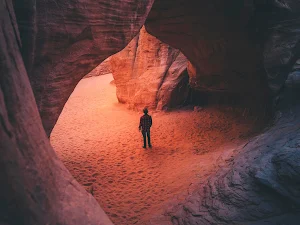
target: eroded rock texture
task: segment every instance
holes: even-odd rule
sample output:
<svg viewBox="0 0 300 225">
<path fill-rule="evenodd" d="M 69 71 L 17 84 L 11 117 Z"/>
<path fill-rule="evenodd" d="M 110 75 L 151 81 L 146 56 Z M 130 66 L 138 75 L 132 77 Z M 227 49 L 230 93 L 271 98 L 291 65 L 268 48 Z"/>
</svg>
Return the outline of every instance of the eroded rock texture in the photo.
<svg viewBox="0 0 300 225">
<path fill-rule="evenodd" d="M 288 90 L 292 92 L 285 95 L 288 103 L 288 107 L 278 111 L 276 123 L 272 127 L 236 150 L 238 153 L 224 161 L 222 166 L 219 171 L 193 193 L 183 202 L 175 207 L 167 213 L 172 219 L 173 224 L 253 224 L 286 224 L 295 225 L 299 223 L 300 215 L 300 182 L 299 178 L 300 172 L 299 162 L 300 158 L 300 134 L 299 99 L 295 98 L 294 95 L 300 95 L 299 91 L 295 91 Z"/>
<path fill-rule="evenodd" d="M 275 95 L 283 89 L 286 80 L 289 72 L 292 70 L 297 61 L 300 57 L 300 33 L 299 29 L 300 23 L 299 17 L 300 7 L 300 3 L 296 3 L 296 1 L 287 1 L 286 6 L 281 8 L 277 8 L 274 14 L 270 20 L 268 26 L 269 31 L 265 45 L 264 52 L 264 61 L 265 69 L 267 73 L 268 83 L 270 89 L 273 95 Z"/>
<path fill-rule="evenodd" d="M 297 12 L 299 12 L 299 3 L 295 1 L 229 1 L 190 1 L 177 0 L 173 1 L 156 1 L 148 17 L 145 25 L 148 32 L 168 44 L 181 50 L 191 62 L 190 69 L 190 83 L 193 88 L 205 92 L 236 93 L 245 101 L 249 101 L 249 104 L 258 105 L 262 108 L 268 101 L 270 94 L 277 95 L 284 82 L 288 71 L 298 57 L 294 57 L 296 46 L 299 39 L 299 32 L 297 28 L 299 23 Z"/>
<path fill-rule="evenodd" d="M 191 76 L 190 82 L 192 87 L 199 90 L 212 91 L 217 91 L 241 93 L 249 93 L 255 96 L 257 92 L 262 91 L 266 84 L 261 80 L 262 72 L 262 47 L 252 39 L 247 28 L 247 25 L 252 15 L 253 9 L 252 1 L 241 2 L 235 1 L 200 1 L 189 1 L 178 0 L 174 1 L 156 1 L 148 17 L 145 25 L 147 30 L 151 34 L 168 44 L 179 49 L 186 55 L 193 65 L 195 74 Z"/>
<path fill-rule="evenodd" d="M 90 72 L 83 78 L 86 78 L 95 76 L 99 76 L 111 73 L 111 68 L 110 57 L 109 57 L 100 64 Z"/>
<path fill-rule="evenodd" d="M 30 224 L 34 225 L 49 224 L 73 224 L 113 225 L 109 219 L 92 196 L 85 191 L 82 186 L 77 183 L 56 155 L 50 144 L 43 128 L 37 107 L 34 98 L 20 51 L 21 43 L 12 5 L 11 1 L 1 1 L 0 4 L 0 156 L 0 224 L 10 225 L 15 224 Z"/>
<path fill-rule="evenodd" d="M 119 102 L 128 104 L 130 108 L 142 108 L 146 106 L 150 108 L 159 109 L 165 109 L 177 106 L 183 103 L 187 97 L 188 91 L 188 75 L 186 70 L 187 64 L 187 59 L 180 51 L 165 44 L 146 32 L 143 27 L 140 32 L 130 43 L 125 49 L 111 57 L 111 66 L 116 85 L 116 91 Z"/>
<path fill-rule="evenodd" d="M 83 77 L 109 56 L 115 53 L 126 46 L 132 38 L 136 35 L 143 24 L 154 0 L 148 0 L 140 1 L 136 0 L 114 1 L 100 0 L 94 1 L 90 0 L 80 1 L 67 0 L 61 1 L 35 1 L 13 0 L 22 43 L 21 51 L 34 93 L 37 104 L 43 123 L 44 128 L 49 135 L 65 103 L 79 81 Z"/>
<path fill-rule="evenodd" d="M 0 202 L 0 224 L 111 224 L 94 199 L 84 191 L 70 175 L 54 153 L 44 132 L 38 112 L 39 109 L 45 130 L 49 135 L 66 101 L 79 80 L 108 56 L 124 48 L 137 33 L 145 20 L 153 0 L 128 0 L 124 1 L 90 0 L 80 1 L 66 0 L 62 1 L 6 0 L 0 2 L 0 82 L 0 177 L 1 181 Z M 164 42 L 182 51 L 192 63 L 189 67 L 191 84 L 195 89 L 211 92 L 233 93 L 251 98 L 257 103 L 266 101 L 270 89 L 274 95 L 283 90 L 285 79 L 299 57 L 299 20 L 300 2 L 295 0 L 245 1 L 209 1 L 157 0 L 146 23 L 147 30 Z M 294 107 L 296 103 L 288 101 L 299 97 L 299 91 L 290 95 L 283 95 L 282 103 L 286 104 L 280 120 L 272 127 L 240 149 L 238 155 L 197 191 L 178 207 L 169 212 L 174 224 L 273 224 L 278 223 L 299 224 L 299 124 L 299 110 Z M 164 105 L 162 94 L 154 81 L 153 88 L 157 105 Z M 175 61 L 176 53 L 163 48 L 168 60 Z M 171 63 L 165 63 L 171 72 L 183 67 Z M 143 67 L 137 64 L 137 71 L 142 71 Z M 138 42 L 137 37 L 132 48 L 136 48 Z M 31 91 L 27 74 L 28 74 L 33 92 Z M 158 95 L 162 103 L 156 100 Z"/>
<path fill-rule="evenodd" d="M 290 88 L 300 88 L 300 60 L 298 59 L 294 65 L 292 69 L 292 71 L 293 72 L 289 73 L 287 80 L 285 82 L 286 86 Z"/>
<path fill-rule="evenodd" d="M 299 57 L 299 14 L 300 6 L 298 1 L 219 1 L 201 2 L 201 7 L 196 7 L 200 1 L 156 1 L 147 19 L 145 26 L 148 32 L 163 41 L 181 50 L 191 62 L 188 66 L 191 86 L 195 89 L 205 92 L 228 94 L 232 92 L 262 109 L 267 102 L 270 95 L 276 96 L 284 90 L 286 78 Z M 176 208 L 168 212 L 173 224 L 273 224 L 278 223 L 297 224 L 299 220 L 299 183 L 296 177 L 299 172 L 299 167 L 292 158 L 298 160 L 299 140 L 299 109 L 295 108 L 300 102 L 289 102 L 296 99 L 300 92 L 294 92 L 289 95 L 283 94 L 282 102 L 288 102 L 288 108 L 278 123 L 244 147 L 239 149 L 240 153 L 227 168 L 222 168 L 204 185 Z M 291 76 L 293 84 L 298 79 L 295 71 Z"/>
<path fill-rule="evenodd" d="M 88 72 L 103 60 L 126 45 L 137 32 L 142 25 L 153 1 L 21 1 L 4 0 L 0 2 L 0 132 L 0 224 L 30 224 L 34 225 L 47 224 L 95 224 L 108 225 L 112 224 L 94 198 L 89 194 L 77 183 L 57 157 L 50 144 L 44 130 L 49 134 L 64 104 L 78 81 Z M 40 114 L 44 123 L 43 129 Z M 34 91 L 34 96 L 31 87 Z"/>
</svg>

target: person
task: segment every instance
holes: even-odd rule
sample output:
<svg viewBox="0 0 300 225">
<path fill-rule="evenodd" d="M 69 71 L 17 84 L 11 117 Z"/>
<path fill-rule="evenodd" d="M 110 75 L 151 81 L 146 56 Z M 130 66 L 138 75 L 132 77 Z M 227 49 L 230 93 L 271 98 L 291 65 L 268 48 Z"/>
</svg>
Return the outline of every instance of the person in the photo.
<svg viewBox="0 0 300 225">
<path fill-rule="evenodd" d="M 146 135 L 148 140 L 148 145 L 150 148 L 152 147 L 150 139 L 150 128 L 152 125 L 152 118 L 149 114 L 148 116 L 148 109 L 146 108 L 143 109 L 144 115 L 140 117 L 139 131 L 141 131 L 142 132 L 143 138 L 144 143 L 143 148 L 146 148 Z"/>
</svg>

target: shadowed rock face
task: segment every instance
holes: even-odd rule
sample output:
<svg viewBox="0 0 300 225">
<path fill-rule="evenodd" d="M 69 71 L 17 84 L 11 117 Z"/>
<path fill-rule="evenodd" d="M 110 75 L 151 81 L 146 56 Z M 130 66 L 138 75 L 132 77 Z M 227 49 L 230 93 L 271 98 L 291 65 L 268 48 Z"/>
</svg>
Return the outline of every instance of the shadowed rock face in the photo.
<svg viewBox="0 0 300 225">
<path fill-rule="evenodd" d="M 212 91 L 237 92 L 248 92 L 253 94 L 266 86 L 261 82 L 262 70 L 262 46 L 256 41 L 251 38 L 249 29 L 247 26 L 253 13 L 253 6 L 252 1 L 205 1 L 207 2 L 175 0 L 177 1 L 156 1 L 146 21 L 146 28 L 148 32 L 174 47 L 178 48 L 186 55 L 193 65 L 195 74 L 191 74 L 190 81 L 192 87 L 199 90 Z"/>
<path fill-rule="evenodd" d="M 200 7 L 196 7 L 199 1 L 177 1 L 156 1 L 147 19 L 145 26 L 148 32 L 174 47 L 180 49 L 191 62 L 188 66 L 191 86 L 196 89 L 206 92 L 213 92 L 234 93 L 254 100 L 255 105 L 265 104 L 270 94 L 276 96 L 283 90 L 286 78 L 299 57 L 300 50 L 299 45 L 300 36 L 299 27 L 299 21 L 300 4 L 296 1 L 212 1 L 203 3 Z M 293 91 L 289 90 L 283 94 L 282 102 L 287 102 L 280 110 L 281 119 L 273 124 L 272 128 L 235 151 L 240 153 L 221 166 L 220 170 L 186 199 L 175 207 L 164 212 L 172 219 L 172 224 L 274 224 L 278 222 L 290 224 L 298 224 L 299 218 L 299 184 L 298 180 L 299 168 L 296 162 L 299 157 L 299 119 L 299 101 L 296 101 L 299 91 Z M 297 72 L 294 72 L 287 81 L 289 85 L 297 85 Z"/>
<path fill-rule="evenodd" d="M 85 78 L 97 76 L 99 76 L 111 73 L 111 65 L 110 60 L 111 58 L 109 57 L 100 64 L 84 77 Z"/>
<path fill-rule="evenodd" d="M 150 108 L 164 109 L 182 104 L 187 96 L 188 90 L 188 75 L 186 71 L 187 60 L 180 51 L 165 44 L 146 32 L 143 27 L 140 32 L 129 44 L 125 49 L 111 57 L 111 66 L 116 85 L 116 91 L 119 102 L 128 104 L 129 108 L 133 108 L 138 109 L 146 106 Z"/>
<path fill-rule="evenodd" d="M 294 95 L 300 95 L 299 91 L 289 90 L 285 94 L 289 107 L 285 106 L 278 111 L 276 122 L 272 127 L 266 130 L 263 134 L 259 135 L 238 148 L 233 150 L 234 154 L 230 157 L 224 158 L 221 162 L 219 171 L 208 179 L 205 183 L 201 185 L 183 201 L 174 207 L 167 210 L 167 213 L 172 220 L 173 224 L 201 224 L 205 225 L 216 224 L 253 224 L 257 225 L 262 224 L 288 224 L 295 225 L 299 223 L 300 215 L 300 182 L 299 178 L 300 170 L 299 164 L 300 156 L 300 134 L 299 99 L 295 98 Z"/>
<path fill-rule="evenodd" d="M 108 56 L 122 49 L 138 32 L 144 21 L 153 1 L 87 1 L 44 1 L 6 0 L 0 2 L 0 152 L 0 224 L 100 224 L 107 225 L 111 223 L 93 198 L 75 181 L 56 156 L 48 141 L 39 116 L 39 111 L 48 136 L 55 123 L 67 99 L 80 79 Z M 163 1 L 157 0 L 146 24 L 148 31 L 166 43 L 181 50 L 191 62 L 191 84 L 198 90 L 231 92 L 249 95 L 264 102 L 267 97 L 269 88 L 276 94 L 282 90 L 285 79 L 299 57 L 299 20 L 300 2 L 295 0 L 277 1 L 181 1 Z M 275 122 L 272 127 L 245 146 L 238 149 L 236 158 L 232 159 L 185 201 L 177 207 L 169 211 L 174 224 L 212 224 L 216 223 L 241 224 L 272 224 L 279 222 L 298 225 L 299 217 L 299 123 L 299 102 L 289 101 L 298 98 L 300 92 L 293 92 L 288 95 L 284 93 L 281 107 L 282 113 L 281 119 Z M 201 2 L 201 7 L 195 7 Z"/>
<path fill-rule="evenodd" d="M 31 1 L 15 0 L 14 5 L 22 43 L 21 51 L 33 90 L 39 111 L 47 134 L 49 135 L 65 103 L 79 81 L 83 77 L 109 56 L 115 53 L 126 46 L 131 39 L 136 35 L 143 24 L 152 4 L 153 0 L 140 1 L 136 0 L 116 1 L 107 1 L 103 0 L 91 1 L 87 0 L 83 1 L 74 1 L 70 0 L 58 1 Z"/>
<path fill-rule="evenodd" d="M 110 221 L 93 197 L 89 194 L 75 180 L 57 157 L 50 144 L 44 130 L 49 134 L 64 104 L 79 80 L 104 59 L 123 48 L 137 32 L 144 22 L 152 3 L 151 1 L 24 1 L 15 1 L 14 7 L 11 0 L 0 1 L 0 156 L 0 224 L 70 224 L 112 225 Z M 44 122 L 44 129 L 40 117 L 39 110 Z"/>
<path fill-rule="evenodd" d="M 266 104 L 270 95 L 269 88 L 275 96 L 286 80 L 286 69 L 293 65 L 293 52 L 299 38 L 297 12 L 299 12 L 299 3 L 295 1 L 212 1 L 207 2 L 175 0 L 176 1 L 156 1 L 147 19 L 145 26 L 148 32 L 166 43 L 181 50 L 191 63 L 189 67 L 190 83 L 193 88 L 203 92 L 237 93 L 247 101 L 251 100 L 255 104 Z"/>
</svg>

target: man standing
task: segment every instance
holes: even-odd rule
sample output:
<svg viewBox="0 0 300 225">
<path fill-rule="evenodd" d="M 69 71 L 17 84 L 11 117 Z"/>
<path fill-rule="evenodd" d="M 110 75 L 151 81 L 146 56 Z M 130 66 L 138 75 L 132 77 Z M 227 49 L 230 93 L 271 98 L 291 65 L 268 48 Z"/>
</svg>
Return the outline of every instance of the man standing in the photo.
<svg viewBox="0 0 300 225">
<path fill-rule="evenodd" d="M 146 108 L 143 109 L 144 114 L 140 119 L 139 129 L 142 133 L 144 142 L 144 144 L 143 148 L 146 148 L 146 135 L 148 139 L 148 145 L 151 149 L 152 146 L 150 140 L 150 128 L 152 125 L 152 118 L 149 114 L 148 116 L 148 109 Z"/>
</svg>

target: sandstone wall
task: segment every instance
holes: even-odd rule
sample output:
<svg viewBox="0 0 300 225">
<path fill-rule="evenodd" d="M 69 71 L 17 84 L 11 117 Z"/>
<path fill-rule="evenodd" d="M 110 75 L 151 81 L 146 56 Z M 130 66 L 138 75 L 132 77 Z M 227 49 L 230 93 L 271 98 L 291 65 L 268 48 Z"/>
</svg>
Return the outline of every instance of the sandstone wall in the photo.
<svg viewBox="0 0 300 225">
<path fill-rule="evenodd" d="M 173 47 L 180 49 L 189 60 L 194 68 L 190 74 L 190 84 L 194 89 L 204 92 L 212 92 L 235 93 L 261 107 L 268 103 L 271 95 L 277 95 L 282 88 L 288 72 L 295 61 L 300 56 L 295 56 L 299 37 L 299 20 L 297 14 L 300 4 L 296 1 L 247 1 L 241 2 L 233 0 L 227 1 L 220 1 L 200 2 L 195 0 L 189 1 L 180 0 L 170 1 L 156 1 L 146 21 L 145 26 L 148 32 Z"/>
<path fill-rule="evenodd" d="M 294 88 L 299 88 L 300 86 L 300 60 L 298 59 L 293 67 L 293 71 L 289 74 L 287 79 L 285 83 L 286 85 L 286 86 Z"/>
<path fill-rule="evenodd" d="M 112 223 L 94 198 L 86 192 L 84 188 L 76 182 L 69 172 L 58 158 L 51 146 L 43 128 L 32 90 L 20 51 L 21 44 L 19 31 L 11 1 L 0 1 L 0 8 L 0 128 L 0 224 L 28 224 L 32 225 L 51 224 L 65 224 L 74 225 L 91 224 L 112 225 Z"/>
<path fill-rule="evenodd" d="M 70 95 L 79 81 L 88 73 L 108 57 L 126 46 L 129 42 L 138 32 L 142 26 L 154 0 L 145 0 L 141 1 L 137 0 L 116 0 L 112 1 L 100 0 L 95 1 L 91 0 L 77 1 L 70 0 L 58 1 L 37 1 L 13 0 L 16 17 L 20 34 L 20 49 L 22 54 L 45 130 L 49 135 L 59 115 Z"/>
<path fill-rule="evenodd" d="M 285 90 L 286 103 L 282 104 L 272 127 L 256 137 L 249 140 L 239 147 L 233 150 L 232 154 L 228 154 L 221 157 L 219 164 L 220 168 L 216 174 L 211 175 L 209 179 L 202 184 L 184 200 L 175 206 L 168 209 L 164 214 L 168 215 L 173 224 L 179 225 L 188 224 L 200 224 L 204 225 L 217 224 L 237 224 L 256 225 L 265 224 L 269 225 L 278 224 L 298 225 L 300 217 L 299 211 L 300 207 L 300 192 L 299 187 L 300 181 L 299 177 L 300 169 L 299 165 L 300 155 L 300 134 L 299 130 L 300 120 L 300 99 L 292 96 L 300 94 L 299 88 L 298 91 Z M 157 225 L 163 225 L 163 223 L 157 222 Z"/>
<path fill-rule="evenodd" d="M 266 83 L 262 83 L 260 78 L 262 66 L 262 47 L 253 41 L 247 29 L 247 25 L 253 14 L 253 6 L 252 1 L 238 2 L 233 0 L 227 1 L 206 1 L 208 2 L 194 0 L 190 1 L 178 0 L 173 1 L 156 1 L 147 19 L 145 26 L 148 32 L 161 40 L 182 51 L 188 58 L 195 68 L 195 75 L 191 77 L 190 82 L 193 88 L 204 91 L 217 91 L 254 94 L 259 90 L 265 88 Z"/>
<path fill-rule="evenodd" d="M 95 199 L 80 185 L 73 178 L 56 155 L 50 144 L 45 131 L 49 135 L 65 103 L 79 80 L 103 60 L 127 45 L 131 38 L 135 36 L 142 25 L 151 7 L 152 1 L 74 1 L 70 0 L 62 1 L 40 1 L 6 0 L 0 2 L 0 184 L 0 224 L 29 224 L 33 225 L 50 224 L 70 224 L 110 225 L 112 224 Z"/>
<path fill-rule="evenodd" d="M 111 69 L 110 57 L 108 58 L 101 63 L 95 68 L 84 77 L 85 78 L 96 76 L 99 76 L 111 73 L 112 72 Z"/>
<path fill-rule="evenodd" d="M 299 56 L 300 51 L 299 44 L 299 18 L 300 6 L 299 2 L 291 0 L 283 1 L 205 1 L 156 1 L 147 19 L 145 26 L 148 32 L 173 47 L 180 49 L 192 63 L 188 65 L 191 86 L 200 91 L 214 93 L 233 94 L 252 101 L 257 106 L 264 108 L 271 98 L 282 93 L 282 99 L 277 100 L 282 107 L 277 113 L 277 119 L 270 130 L 265 130 L 263 134 L 236 150 L 239 154 L 226 159 L 220 166 L 219 171 L 193 193 L 174 208 L 163 212 L 175 224 L 273 224 L 278 223 L 297 224 L 299 219 L 299 197 L 298 180 L 295 175 L 299 173 L 299 169 L 294 159 L 298 160 L 299 140 L 298 132 L 299 128 L 299 107 L 299 90 L 288 90 L 284 85 L 287 77 Z M 295 71 L 287 82 L 295 84 L 298 79 Z"/>
<path fill-rule="evenodd" d="M 138 109 L 146 106 L 155 109 L 166 109 L 171 107 L 175 107 L 183 103 L 187 96 L 188 90 L 188 76 L 186 70 L 187 60 L 179 50 L 172 48 L 146 32 L 145 28 L 142 28 L 140 32 L 129 44 L 125 49 L 111 57 L 111 66 L 117 89 L 117 95 L 119 102 L 128 104 L 129 108 L 133 108 Z"/>
<path fill-rule="evenodd" d="M 90 1 L 78 1 L 68 0 L 62 1 L 6 0 L 0 2 L 0 152 L 0 224 L 112 224 L 95 201 L 73 178 L 57 158 L 42 127 L 42 121 L 48 136 L 64 105 L 78 81 L 104 59 L 125 47 L 143 24 L 152 5 L 152 1 L 108 1 L 104 0 Z M 273 1 L 163 1 L 157 0 L 146 24 L 148 31 L 168 44 L 181 50 L 189 59 L 196 69 L 195 88 L 207 90 L 217 90 L 233 91 L 238 94 L 251 94 L 256 98 L 268 96 L 263 92 L 269 88 L 275 94 L 281 91 L 284 81 L 299 55 L 299 0 Z M 271 128 L 239 149 L 237 159 L 229 159 L 229 163 L 188 199 L 168 214 L 175 224 L 211 224 L 215 223 L 240 224 L 270 224 L 279 223 L 298 224 L 299 218 L 299 118 L 299 111 L 294 108 L 300 102 L 288 102 L 299 99 L 299 92 L 284 95 L 285 112 L 278 112 L 278 119 Z M 167 54 L 169 58 L 175 57 L 171 51 Z"/>
</svg>

